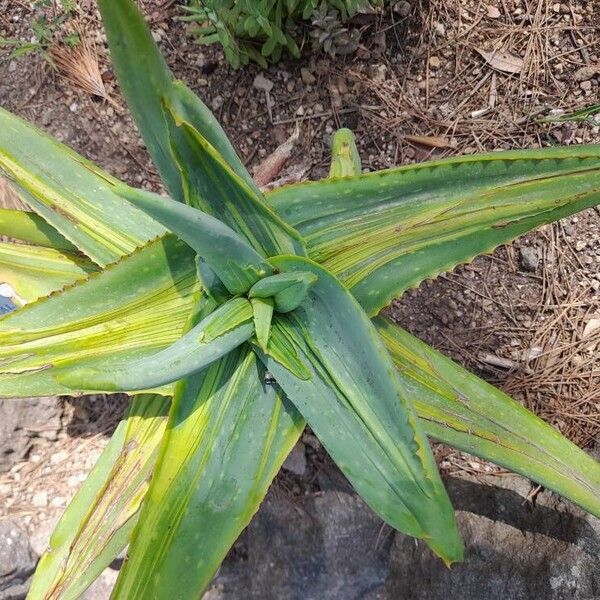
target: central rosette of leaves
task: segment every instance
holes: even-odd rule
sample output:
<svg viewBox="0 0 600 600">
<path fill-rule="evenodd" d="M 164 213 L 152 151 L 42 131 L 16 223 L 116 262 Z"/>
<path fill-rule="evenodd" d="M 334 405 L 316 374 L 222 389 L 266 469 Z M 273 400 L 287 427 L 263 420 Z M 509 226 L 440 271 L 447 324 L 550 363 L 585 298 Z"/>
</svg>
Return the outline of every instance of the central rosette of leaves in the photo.
<svg viewBox="0 0 600 600">
<path fill-rule="evenodd" d="M 306 298 L 310 287 L 319 279 L 314 273 L 303 271 L 292 273 L 283 273 L 269 276 L 254 284 L 247 295 L 252 305 L 256 339 L 260 347 L 266 352 L 271 328 L 273 312 L 284 313 L 293 312 Z"/>
<path fill-rule="evenodd" d="M 411 405 L 406 402 L 393 364 L 367 314 L 335 276 L 306 256 L 294 255 L 294 249 L 267 257 L 251 231 L 245 238 L 221 220 L 199 210 L 145 191 L 125 189 L 126 198 L 148 214 L 196 251 L 200 294 L 186 332 L 170 346 L 128 361 L 70 370 L 55 378 L 72 389 L 91 388 L 100 391 L 137 391 L 153 389 L 194 376 L 237 348 L 249 343 L 261 364 L 256 375 L 271 373 L 278 385 L 277 392 L 284 394 L 301 412 L 348 478 L 380 515 L 398 529 L 425 540 L 448 563 L 461 558 L 462 546 L 449 502 L 428 445 Z"/>
</svg>

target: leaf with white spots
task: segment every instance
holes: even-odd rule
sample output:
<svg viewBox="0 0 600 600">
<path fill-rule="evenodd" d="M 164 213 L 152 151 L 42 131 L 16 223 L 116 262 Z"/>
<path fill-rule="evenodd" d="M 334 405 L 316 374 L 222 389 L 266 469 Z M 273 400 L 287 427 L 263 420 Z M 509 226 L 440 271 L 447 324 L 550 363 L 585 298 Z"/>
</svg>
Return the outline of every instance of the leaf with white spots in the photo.
<svg viewBox="0 0 600 600">
<path fill-rule="evenodd" d="M 492 153 L 435 161 L 386 170 L 354 177 L 292 185 L 268 193 L 267 197 L 282 217 L 298 230 L 306 242 L 310 258 L 321 264 L 344 283 L 371 317 L 406 290 L 495 248 L 534 228 L 596 205 L 600 202 L 600 145 Z"/>
<path fill-rule="evenodd" d="M 287 272 L 312 272 L 318 277 L 301 306 L 289 315 L 274 314 L 270 344 L 283 337 L 282 344 L 295 352 L 310 377 L 298 377 L 275 357 L 256 349 L 267 368 L 302 415 L 359 494 L 384 520 L 398 530 L 423 540 L 448 564 L 462 559 L 463 550 L 452 507 L 441 480 L 426 437 L 410 402 L 402 391 L 392 361 L 369 319 L 349 293 L 337 280 L 316 264 L 302 258 L 279 257 L 271 259 L 275 267 Z"/>
<path fill-rule="evenodd" d="M 24 202 L 65 238 L 98 265 L 105 266 L 130 253 L 150 240 L 165 233 L 164 228 L 117 195 L 114 190 L 117 180 L 61 143 L 12 114 L 0 108 L 0 173 L 7 177 Z M 10 234 L 15 224 L 7 224 L 6 233 Z M 2 221 L 0 221 L 0 234 L 2 234 Z"/>
<path fill-rule="evenodd" d="M 291 404 L 283 398 L 278 387 L 265 381 L 266 371 L 247 347 L 238 349 L 200 373 L 180 383 L 176 388 L 169 420 L 156 469 L 130 544 L 129 553 L 112 596 L 113 600 L 141 600 L 178 596 L 177 590 L 185 590 L 181 597 L 198 598 L 210 582 L 229 549 L 257 510 L 272 480 L 303 430 L 304 421 Z"/>
<path fill-rule="evenodd" d="M 0 397 L 44 396 L 79 392 L 59 383 L 57 376 L 82 368 L 110 369 L 112 365 L 149 356 L 180 339 L 195 302 L 195 295 L 198 290 L 194 251 L 171 235 L 153 242 L 104 270 L 61 291 L 27 305 L 0 318 Z M 171 392 L 168 386 L 161 391 Z"/>
</svg>

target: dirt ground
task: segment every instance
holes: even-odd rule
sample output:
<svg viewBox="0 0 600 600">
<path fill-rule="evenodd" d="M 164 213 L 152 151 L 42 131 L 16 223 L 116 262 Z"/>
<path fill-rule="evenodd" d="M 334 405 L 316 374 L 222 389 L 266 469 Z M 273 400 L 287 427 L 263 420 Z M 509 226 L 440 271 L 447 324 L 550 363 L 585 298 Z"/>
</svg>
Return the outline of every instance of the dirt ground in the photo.
<svg viewBox="0 0 600 600">
<path fill-rule="evenodd" d="M 334 58 L 307 54 L 301 61 L 285 61 L 261 74 L 273 85 L 268 94 L 255 81 L 261 71 L 254 66 L 236 71 L 227 66 L 218 47 L 198 47 L 187 35 L 173 2 L 143 1 L 157 38 L 173 70 L 209 104 L 225 127 L 246 163 L 253 168 L 300 125 L 301 131 L 290 165 L 305 167 L 307 178 L 323 177 L 328 167 L 330 135 L 336 127 L 347 126 L 356 132 L 365 169 L 370 170 L 446 156 L 483 151 L 562 144 L 600 143 L 600 121 L 550 122 L 563 112 L 570 113 L 600 101 L 600 14 L 595 0 L 561 3 L 548 0 L 417 0 L 393 3 L 384 12 L 360 17 L 354 25 L 363 33 L 357 55 Z M 600 212 L 591 210 L 541 230 L 405 294 L 388 310 L 401 325 L 513 395 L 582 446 L 591 448 L 600 431 Z M 37 124 L 117 176 L 139 186 L 160 190 L 160 180 L 135 130 L 116 86 L 93 2 L 79 0 L 80 22 L 96 45 L 98 64 L 111 102 L 97 101 L 51 69 L 38 53 L 10 60 L 8 48 L 0 48 L 0 105 Z M 57 517 L 100 451 L 124 406 L 122 399 L 65 402 L 64 426 L 57 441 L 34 450 L 28 460 L 0 478 L 0 516 L 20 515 L 31 528 Z M 30 40 L 35 12 L 28 1 L 0 0 L 0 36 Z M 310 468 L 297 479 L 284 475 L 278 481 L 283 490 L 294 494 L 315 481 L 315 470 L 332 468 L 315 442 L 305 435 Z M 490 466 L 440 446 L 436 451 L 445 470 L 490 471 Z"/>
</svg>

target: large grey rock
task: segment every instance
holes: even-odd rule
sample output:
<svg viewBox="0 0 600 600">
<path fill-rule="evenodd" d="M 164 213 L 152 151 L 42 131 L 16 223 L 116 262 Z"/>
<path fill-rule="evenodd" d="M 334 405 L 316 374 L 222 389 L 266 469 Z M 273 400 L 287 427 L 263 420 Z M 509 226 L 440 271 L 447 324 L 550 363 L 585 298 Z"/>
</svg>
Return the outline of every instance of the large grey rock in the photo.
<svg viewBox="0 0 600 600">
<path fill-rule="evenodd" d="M 525 480 L 513 476 L 491 479 L 496 485 L 482 485 L 472 480 L 450 480 L 448 487 L 457 511 L 457 518 L 466 546 L 465 562 L 446 570 L 424 545 L 397 534 L 391 556 L 391 570 L 385 589 L 387 598 L 425 599 L 458 598 L 465 600 L 527 600 L 548 599 L 591 600 L 600 598 L 600 521 L 565 503 L 549 492 L 539 493 L 534 506 L 525 501 L 529 487 Z"/>
<path fill-rule="evenodd" d="M 451 597 L 467 600 L 600 600 L 600 522 L 547 490 L 537 494 L 534 503 L 527 500 L 532 488 L 528 481 L 517 476 L 489 477 L 478 479 L 450 478 L 447 487 L 456 509 L 458 522 L 466 545 L 465 562 L 447 569 L 423 543 L 393 531 L 385 525 L 338 479 L 322 479 L 323 492 L 294 499 L 281 493 L 270 495 L 249 527 L 242 542 L 243 549 L 225 563 L 206 597 L 210 600 L 282 599 L 291 600 L 446 600 Z"/>
<path fill-rule="evenodd" d="M 254 598 L 285 598 L 303 600 L 356 599 L 361 598 L 384 583 L 388 570 L 388 557 L 392 540 L 390 532 L 355 494 L 342 491 L 325 491 L 306 500 L 274 498 L 267 500 L 248 530 L 248 555 L 250 569 L 253 575 L 250 588 Z"/>
<path fill-rule="evenodd" d="M 37 561 L 37 557 L 31 549 L 26 533 L 14 520 L 0 520 L 0 600 L 20 600 L 25 598 L 29 585 L 29 580 L 35 568 Z"/>
<path fill-rule="evenodd" d="M 60 421 L 62 412 L 60 401 L 56 398 L 41 398 L 31 399 L 16 399 L 0 400 L 0 473 L 8 471 L 15 464 L 25 458 L 36 441 L 43 439 L 55 440 L 61 425 Z"/>
</svg>

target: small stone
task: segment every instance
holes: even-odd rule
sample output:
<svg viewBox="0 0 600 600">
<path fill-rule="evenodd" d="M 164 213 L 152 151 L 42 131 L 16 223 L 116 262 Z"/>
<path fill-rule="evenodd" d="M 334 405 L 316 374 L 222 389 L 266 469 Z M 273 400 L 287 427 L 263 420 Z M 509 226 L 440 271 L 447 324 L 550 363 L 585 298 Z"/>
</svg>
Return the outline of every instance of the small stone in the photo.
<svg viewBox="0 0 600 600">
<path fill-rule="evenodd" d="M 282 465 L 283 469 L 296 475 L 303 476 L 306 471 L 306 462 L 305 447 L 302 442 L 298 442 L 294 447 Z"/>
<path fill-rule="evenodd" d="M 446 34 L 446 29 L 444 24 L 440 23 L 436 23 L 435 26 L 435 30 L 437 34 L 441 36 L 445 36 Z"/>
<path fill-rule="evenodd" d="M 44 554 L 48 549 L 51 537 L 60 517 L 57 517 L 41 523 L 34 529 L 30 537 L 30 543 L 34 551 L 40 556 Z"/>
<path fill-rule="evenodd" d="M 578 253 L 579 252 L 583 250 L 587 247 L 587 242 L 583 240 L 578 240 L 575 245 L 575 249 Z"/>
<path fill-rule="evenodd" d="M 537 269 L 539 261 L 539 256 L 537 251 L 535 247 L 524 246 L 526 247 L 521 247 L 520 252 L 519 260 L 521 268 L 525 271 L 533 272 Z"/>
<path fill-rule="evenodd" d="M 162 34 L 159 30 L 155 30 L 153 31 L 152 32 L 152 37 L 155 43 L 157 43 L 161 42 L 162 38 Z"/>
<path fill-rule="evenodd" d="M 429 60 L 429 64 L 431 68 L 437 69 L 441 66 L 441 62 L 438 56 L 431 56 Z"/>
<path fill-rule="evenodd" d="M 592 82 L 588 80 L 589 81 L 584 81 L 580 83 L 580 89 L 584 91 L 590 91 L 592 87 Z"/>
<path fill-rule="evenodd" d="M 308 85 L 312 85 L 316 82 L 316 78 L 311 72 L 309 69 L 303 67 L 302 69 L 301 67 L 301 77 L 304 84 Z"/>
<path fill-rule="evenodd" d="M 211 105 L 214 111 L 218 110 L 222 107 L 224 103 L 224 99 L 221 95 L 217 95 L 212 99 L 211 104 Z"/>
<path fill-rule="evenodd" d="M 17 64 L 14 60 L 9 63 L 8 68 L 9 73 L 11 73 L 15 72 L 17 68 Z"/>
<path fill-rule="evenodd" d="M 253 82 L 254 88 L 261 90 L 268 93 L 273 89 L 274 83 L 263 75 L 260 72 L 255 78 Z"/>
<path fill-rule="evenodd" d="M 69 454 L 66 450 L 62 450 L 58 452 L 53 454 L 50 458 L 50 462 L 52 465 L 56 465 L 62 462 L 68 458 Z"/>
<path fill-rule="evenodd" d="M 79 106 L 77 102 L 73 102 L 69 107 L 70 111 L 74 113 L 78 112 L 79 108 Z"/>
<path fill-rule="evenodd" d="M 305 110 L 303 106 L 301 104 L 296 111 L 296 115 L 299 116 L 304 116 L 305 112 Z"/>
<path fill-rule="evenodd" d="M 492 19 L 496 19 L 500 18 L 501 14 L 498 8 L 492 5 L 488 5 L 487 8 L 487 17 Z"/>
<path fill-rule="evenodd" d="M 33 506 L 41 508 L 48 506 L 48 491 L 41 491 L 37 492 L 33 495 L 32 502 Z"/>
<path fill-rule="evenodd" d="M 394 6 L 393 10 L 403 18 L 407 17 L 410 13 L 412 8 L 410 2 L 403 0 L 404 1 L 397 2 Z"/>
</svg>

